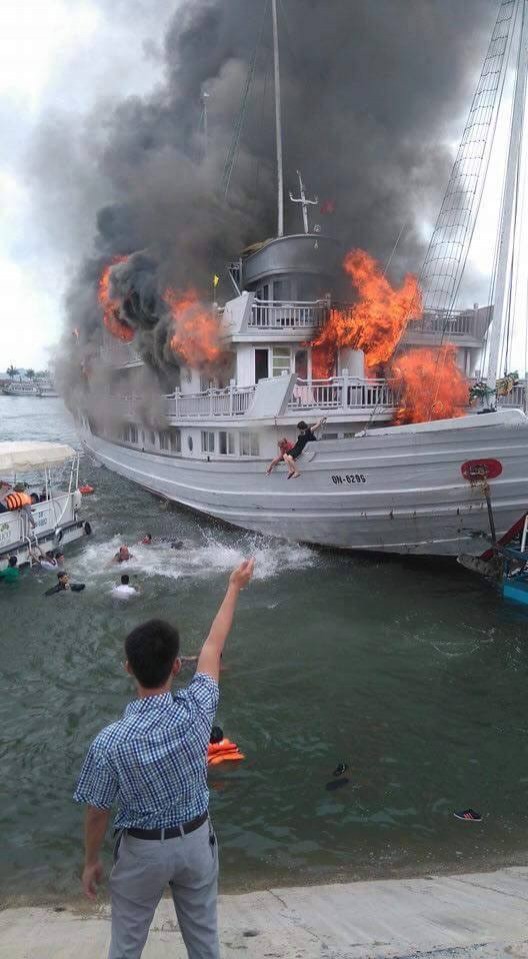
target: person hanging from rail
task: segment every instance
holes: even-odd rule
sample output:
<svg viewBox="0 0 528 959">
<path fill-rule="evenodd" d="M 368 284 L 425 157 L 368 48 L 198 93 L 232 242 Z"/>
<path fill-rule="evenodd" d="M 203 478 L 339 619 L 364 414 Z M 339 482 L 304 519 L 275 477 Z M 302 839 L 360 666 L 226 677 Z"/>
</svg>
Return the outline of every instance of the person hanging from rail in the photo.
<svg viewBox="0 0 528 959">
<path fill-rule="evenodd" d="M 299 433 L 297 440 L 293 448 L 288 452 L 283 455 L 284 462 L 288 465 L 289 471 L 287 479 L 300 477 L 300 473 L 296 465 L 296 461 L 303 451 L 307 443 L 317 441 L 315 433 L 323 426 L 326 421 L 326 417 L 322 417 L 320 420 L 310 426 L 304 421 L 300 421 L 297 426 Z"/>
<path fill-rule="evenodd" d="M 275 467 L 284 460 L 284 455 L 291 452 L 295 445 L 285 437 L 281 438 L 277 444 L 279 450 L 278 454 L 270 463 L 266 470 L 267 475 L 270 475 Z"/>
</svg>

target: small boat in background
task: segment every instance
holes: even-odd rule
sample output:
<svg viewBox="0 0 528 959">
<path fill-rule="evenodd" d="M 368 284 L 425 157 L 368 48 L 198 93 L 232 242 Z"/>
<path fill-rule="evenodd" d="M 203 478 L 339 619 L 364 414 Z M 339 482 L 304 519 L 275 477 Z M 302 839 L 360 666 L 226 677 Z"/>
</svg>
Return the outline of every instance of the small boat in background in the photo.
<svg viewBox="0 0 528 959">
<path fill-rule="evenodd" d="M 19 566 L 31 562 L 31 551 L 37 548 L 43 552 L 60 548 L 92 532 L 90 524 L 79 515 L 82 499 L 82 495 L 79 489 L 79 455 L 71 446 L 56 443 L 55 442 L 0 442 L 0 478 L 3 482 L 3 493 L 0 517 L 0 570 L 6 566 L 10 556 L 17 556 Z M 20 486 L 35 491 L 36 502 L 17 508 L 9 508 L 5 504 L 9 494 Z M 22 473 L 25 482 L 20 485 L 19 478 Z"/>
</svg>

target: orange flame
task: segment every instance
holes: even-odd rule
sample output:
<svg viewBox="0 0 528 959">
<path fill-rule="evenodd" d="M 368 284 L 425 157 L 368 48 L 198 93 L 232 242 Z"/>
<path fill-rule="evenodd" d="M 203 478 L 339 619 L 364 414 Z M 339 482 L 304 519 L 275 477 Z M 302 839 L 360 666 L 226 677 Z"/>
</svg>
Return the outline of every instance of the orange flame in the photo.
<svg viewBox="0 0 528 959">
<path fill-rule="evenodd" d="M 438 350 L 426 348 L 412 350 L 397 357 L 392 366 L 390 373 L 390 384 L 399 397 L 400 406 L 393 421 L 400 424 L 421 422 L 463 416 L 469 402 L 469 384 L 456 363 L 456 348 L 449 343 Z"/>
<path fill-rule="evenodd" d="M 407 273 L 400 288 L 393 288 L 381 270 L 380 266 L 372 256 L 356 248 L 346 255 L 343 266 L 358 294 L 358 301 L 348 309 L 332 309 L 325 325 L 312 345 L 316 350 L 316 368 L 321 374 L 326 365 L 326 375 L 330 374 L 340 346 L 363 350 L 367 371 L 372 372 L 378 364 L 386 363 L 393 354 L 411 317 L 418 318 L 422 312 L 422 299 L 416 276 Z"/>
<path fill-rule="evenodd" d="M 197 291 L 190 289 L 180 294 L 169 286 L 162 297 L 170 310 L 174 331 L 170 339 L 170 347 L 187 365 L 196 368 L 212 365 L 222 359 L 223 353 L 219 339 L 220 332 L 218 319 L 215 313 L 200 302 Z"/>
<path fill-rule="evenodd" d="M 127 256 L 116 256 L 104 269 L 100 278 L 98 290 L 98 296 L 99 302 L 103 311 L 103 323 L 112 336 L 124 342 L 131 342 L 134 338 L 134 331 L 130 325 L 120 317 L 120 300 L 111 298 L 110 291 L 110 274 L 112 266 L 127 259 Z"/>
</svg>

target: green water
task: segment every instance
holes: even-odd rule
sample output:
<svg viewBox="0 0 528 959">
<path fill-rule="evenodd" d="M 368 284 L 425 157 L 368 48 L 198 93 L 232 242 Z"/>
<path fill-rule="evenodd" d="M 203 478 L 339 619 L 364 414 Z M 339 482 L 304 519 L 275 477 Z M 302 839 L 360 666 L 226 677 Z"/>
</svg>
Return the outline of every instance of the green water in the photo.
<svg viewBox="0 0 528 959">
<path fill-rule="evenodd" d="M 220 838 L 223 889 L 338 878 L 409 874 L 436 869 L 470 869 L 523 860 L 527 843 L 526 674 L 528 663 L 527 618 L 458 567 L 358 558 L 270 542 L 218 526 L 175 509 L 166 512 L 158 500 L 116 476 L 85 461 L 81 477 L 96 486 L 96 494 L 84 502 L 95 536 L 67 550 L 67 570 L 88 586 L 83 594 L 43 597 L 53 575 L 27 573 L 15 587 L 0 586 L 2 632 L 0 734 L 2 770 L 0 887 L 4 896 L 39 900 L 76 894 L 81 854 L 81 810 L 71 801 L 76 775 L 91 737 L 120 713 L 133 692 L 122 668 L 122 639 L 135 623 L 156 614 L 178 622 L 188 655 L 197 652 L 222 595 L 229 569 L 245 554 L 257 556 L 257 579 L 243 597 L 227 652 L 218 721 L 248 756 L 240 767 L 216 770 L 211 778 L 211 803 Z M 0 396 L 1 439 L 44 438 L 77 441 L 60 401 Z M 135 546 L 130 571 L 144 588 L 141 601 L 116 606 L 108 594 L 117 572 L 107 565 L 119 542 L 135 543 L 147 530 L 155 536 L 184 539 L 183 551 Z M 332 794 L 324 788 L 339 760 L 349 764 L 350 785 Z M 484 814 L 481 825 L 457 822 L 451 812 L 470 805 Z"/>
</svg>

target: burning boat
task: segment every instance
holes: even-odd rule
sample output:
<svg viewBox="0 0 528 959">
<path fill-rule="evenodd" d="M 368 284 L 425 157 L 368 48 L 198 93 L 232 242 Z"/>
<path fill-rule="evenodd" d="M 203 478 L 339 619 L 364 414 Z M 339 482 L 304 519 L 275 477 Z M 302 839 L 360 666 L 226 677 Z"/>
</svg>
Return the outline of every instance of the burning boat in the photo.
<svg viewBox="0 0 528 959">
<path fill-rule="evenodd" d="M 275 1 L 273 11 L 278 220 L 276 236 L 248 247 L 226 270 L 234 295 L 221 308 L 193 289 L 153 288 L 148 253 L 118 257 L 104 269 L 100 282 L 101 338 L 97 356 L 83 356 L 79 374 L 85 383 L 74 411 L 85 448 L 102 464 L 158 495 L 234 525 L 268 535 L 339 548 L 434 555 L 482 554 L 489 531 L 487 503 L 491 496 L 498 535 L 503 534 L 525 513 L 528 476 L 528 423 L 513 379 L 502 398 L 496 381 L 502 344 L 511 320 L 511 281 L 526 89 L 528 22 L 524 0 L 500 3 L 499 14 L 465 132 L 421 274 L 394 285 L 370 255 L 358 249 L 347 252 L 309 220 L 315 200 L 308 198 L 301 174 L 296 198 L 302 225 L 300 232 L 285 236 L 282 155 L 279 45 Z M 494 308 L 455 309 L 470 238 L 473 232 L 510 56 L 519 55 L 494 290 Z M 285 467 L 265 473 L 282 437 L 294 439 L 298 420 L 315 421 L 325 415 L 325 430 L 317 443 L 308 443 L 300 460 L 301 478 L 288 484 Z M 154 396 L 143 375 L 151 366 L 141 331 L 154 325 L 161 314 L 170 333 L 165 348 L 172 353 L 171 374 Z M 469 407 L 470 386 L 480 383 L 480 408 Z M 129 278 L 139 270 L 146 279 L 141 288 Z M 489 363 L 486 378 L 481 373 L 485 344 Z"/>
</svg>

